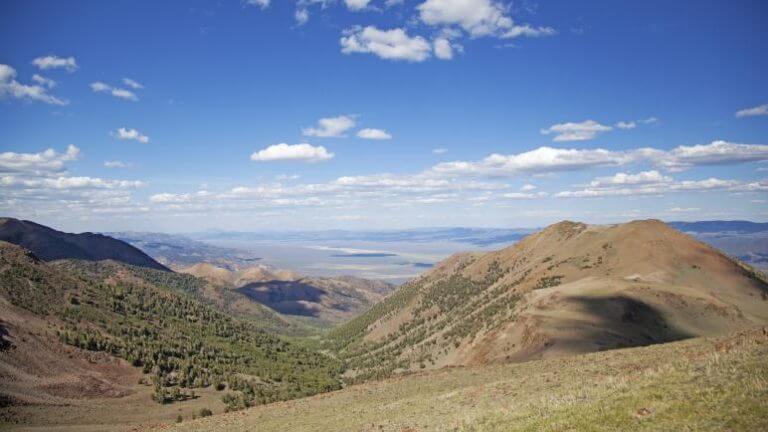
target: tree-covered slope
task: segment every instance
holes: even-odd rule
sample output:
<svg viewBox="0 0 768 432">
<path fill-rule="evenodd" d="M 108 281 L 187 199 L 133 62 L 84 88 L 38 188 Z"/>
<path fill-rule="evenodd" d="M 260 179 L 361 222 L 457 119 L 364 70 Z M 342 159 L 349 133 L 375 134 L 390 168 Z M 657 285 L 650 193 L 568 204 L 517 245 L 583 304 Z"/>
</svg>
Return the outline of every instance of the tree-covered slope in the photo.
<svg viewBox="0 0 768 432">
<path fill-rule="evenodd" d="M 0 295 L 15 307 L 45 318 L 56 331 L 61 342 L 87 350 L 105 352 L 127 360 L 146 373 L 145 379 L 155 384 L 155 400 L 165 403 L 192 397 L 195 388 L 214 386 L 226 390 L 223 394 L 231 408 L 299 397 L 339 388 L 340 363 L 324 355 L 311 351 L 266 332 L 255 322 L 234 318 L 183 292 L 195 290 L 196 278 L 167 276 L 172 274 L 127 268 L 110 273 L 94 263 L 73 263 L 47 264 L 21 248 L 0 242 Z M 122 272 L 133 273 L 132 277 L 115 275 Z"/>
</svg>

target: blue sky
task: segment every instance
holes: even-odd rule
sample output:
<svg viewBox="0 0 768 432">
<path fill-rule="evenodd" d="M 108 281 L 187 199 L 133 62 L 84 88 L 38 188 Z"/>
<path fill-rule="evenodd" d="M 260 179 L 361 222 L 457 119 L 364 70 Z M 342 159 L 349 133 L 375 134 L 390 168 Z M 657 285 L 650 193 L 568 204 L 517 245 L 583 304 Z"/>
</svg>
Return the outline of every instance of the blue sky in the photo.
<svg viewBox="0 0 768 432">
<path fill-rule="evenodd" d="M 603 223 L 651 217 L 669 220 L 728 219 L 768 220 L 768 5 L 763 1 L 635 2 L 595 1 L 377 0 L 236 0 L 213 2 L 5 1 L 0 7 L 0 143 L 0 214 L 30 219 L 68 230 L 125 230 L 191 231 L 211 228 L 246 230 L 468 226 L 534 227 L 564 219 Z"/>
</svg>

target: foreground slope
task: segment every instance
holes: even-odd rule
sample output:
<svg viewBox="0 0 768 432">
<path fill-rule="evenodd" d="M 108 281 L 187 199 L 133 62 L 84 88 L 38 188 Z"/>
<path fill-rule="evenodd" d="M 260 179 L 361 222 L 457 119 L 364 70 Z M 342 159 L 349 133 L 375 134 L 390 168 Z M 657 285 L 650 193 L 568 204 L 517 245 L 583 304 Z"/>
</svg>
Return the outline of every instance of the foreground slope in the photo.
<svg viewBox="0 0 768 432">
<path fill-rule="evenodd" d="M 73 400 L 96 397 L 122 397 L 134 393 L 137 379 L 153 389 L 152 398 L 161 404 L 182 403 L 199 398 L 199 393 L 216 387 L 227 392 L 213 396 L 219 405 L 223 394 L 230 395 L 227 404 L 233 409 L 256 404 L 313 394 L 338 388 L 340 367 L 336 361 L 266 332 L 256 322 L 236 319 L 202 302 L 192 295 L 201 281 L 195 277 L 107 262 L 69 261 L 46 263 L 18 246 L 0 241 L 0 399 L 4 405 L 67 405 Z"/>
<path fill-rule="evenodd" d="M 659 221 L 649 220 L 609 226 L 592 226 L 570 222 L 555 224 L 503 250 L 482 254 L 459 254 L 448 259 L 422 277 L 408 283 L 369 312 L 335 330 L 332 335 L 333 344 L 351 369 L 347 376 L 352 380 L 386 376 L 393 372 L 456 365 L 473 365 L 554 357 L 631 346 L 640 346 L 699 336 L 719 334 L 768 322 L 768 286 L 762 275 Z"/>
<path fill-rule="evenodd" d="M 352 386 L 339 391 L 303 399 L 267 405 L 239 412 L 157 427 L 153 431 L 217 431 L 221 432 L 270 431 L 549 431 L 661 431 L 695 430 L 700 431 L 755 431 L 768 429 L 768 328 L 756 328 L 726 336 L 693 339 L 680 342 L 523 363 L 455 368 L 420 373 Z"/>
<path fill-rule="evenodd" d="M 336 324 L 350 319 L 364 311 L 393 291 L 395 286 L 382 281 L 376 281 L 348 276 L 332 277 L 306 277 L 290 271 L 273 269 L 263 266 L 252 266 L 235 271 L 205 263 L 200 263 L 178 271 L 203 278 L 216 286 L 227 288 L 253 301 L 264 305 L 285 315 L 302 318 L 307 322 L 323 325 Z"/>
<path fill-rule="evenodd" d="M 12 218 L 0 218 L 0 240 L 15 244 L 31 251 L 38 257 L 46 261 L 51 261 L 61 259 L 76 259 L 93 261 L 112 260 L 138 266 L 162 270 L 168 269 L 137 248 L 127 243 L 102 234 L 88 233 L 76 234 L 66 233 L 29 221 L 25 221 Z"/>
</svg>

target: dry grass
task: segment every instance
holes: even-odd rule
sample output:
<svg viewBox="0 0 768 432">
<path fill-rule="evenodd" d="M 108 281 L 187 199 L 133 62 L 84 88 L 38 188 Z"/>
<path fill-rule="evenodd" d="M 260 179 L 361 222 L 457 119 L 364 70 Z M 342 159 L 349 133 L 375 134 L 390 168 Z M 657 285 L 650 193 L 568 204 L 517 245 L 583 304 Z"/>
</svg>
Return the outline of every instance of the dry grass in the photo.
<svg viewBox="0 0 768 432">
<path fill-rule="evenodd" d="M 760 328 L 725 337 L 697 339 L 662 345 L 597 353 L 568 358 L 480 368 L 457 368 L 406 376 L 355 386 L 336 392 L 173 425 L 159 426 L 161 430 L 198 431 L 388 431 L 541 431 L 697 430 L 767 430 L 768 423 L 768 329 Z"/>
</svg>

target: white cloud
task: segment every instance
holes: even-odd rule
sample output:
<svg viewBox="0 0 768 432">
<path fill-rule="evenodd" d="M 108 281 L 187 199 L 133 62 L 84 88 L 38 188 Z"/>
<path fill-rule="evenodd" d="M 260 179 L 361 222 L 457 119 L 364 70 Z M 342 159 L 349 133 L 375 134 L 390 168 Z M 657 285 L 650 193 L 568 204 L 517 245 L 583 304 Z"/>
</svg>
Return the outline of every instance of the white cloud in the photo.
<svg viewBox="0 0 768 432">
<path fill-rule="evenodd" d="M 297 25 L 301 26 L 305 24 L 309 21 L 309 13 L 308 9 L 304 8 L 297 8 L 294 15 Z"/>
<path fill-rule="evenodd" d="M 0 99 L 9 98 L 13 98 L 23 100 L 27 100 L 38 101 L 54 105 L 65 105 L 69 102 L 58 98 L 47 93 L 46 87 L 39 85 L 30 85 L 22 84 L 16 80 L 16 70 L 10 66 L 4 64 L 0 64 Z"/>
<path fill-rule="evenodd" d="M 345 3 L 348 9 L 352 11 L 359 11 L 364 9 L 367 7 L 371 0 L 344 0 Z"/>
<path fill-rule="evenodd" d="M 393 137 L 387 132 L 385 130 L 372 128 L 365 128 L 358 131 L 357 135 L 359 138 L 377 140 L 388 140 Z"/>
<path fill-rule="evenodd" d="M 680 146 L 675 148 L 660 160 L 659 164 L 667 169 L 676 170 L 683 169 L 699 165 L 709 165 L 730 164 L 747 162 L 768 160 L 768 145 L 757 145 L 733 143 L 721 140 L 717 140 L 707 144 L 688 146 Z"/>
<path fill-rule="evenodd" d="M 454 175 L 505 176 L 534 173 L 540 173 L 580 169 L 598 166 L 622 165 L 634 160 L 634 155 L 621 152 L 615 152 L 603 149 L 562 149 L 547 147 L 541 147 L 530 151 L 511 155 L 493 154 L 478 162 L 467 162 L 461 161 L 447 162 L 436 165 L 431 170 L 437 174 Z"/>
<path fill-rule="evenodd" d="M 381 30 L 373 26 L 368 26 L 364 28 L 354 27 L 345 30 L 340 42 L 343 54 L 362 53 L 370 53 L 386 60 L 418 62 L 423 61 L 430 57 L 432 46 L 426 39 L 420 36 L 409 37 L 404 29 L 398 28 L 387 30 Z"/>
<path fill-rule="evenodd" d="M 105 83 L 97 81 L 90 84 L 91 89 L 95 92 L 100 93 L 108 93 L 115 97 L 120 98 L 126 100 L 134 101 L 138 101 L 138 98 L 135 93 L 125 89 L 113 87 Z"/>
<path fill-rule="evenodd" d="M 324 137 L 343 137 L 346 132 L 355 126 L 355 121 L 352 116 L 344 115 L 328 118 L 321 118 L 318 122 L 318 127 L 302 128 L 302 132 L 304 136 Z"/>
<path fill-rule="evenodd" d="M 557 34 L 557 32 L 554 28 L 546 26 L 533 27 L 528 24 L 522 25 L 514 25 L 501 35 L 502 38 L 509 39 L 520 37 L 530 37 L 534 38 L 539 37 L 552 36 Z"/>
<path fill-rule="evenodd" d="M 600 148 L 594 149 L 564 149 L 548 147 L 542 147 L 522 153 L 507 155 L 493 154 L 479 161 L 458 161 L 439 163 L 429 170 L 436 175 L 505 176 L 513 176 L 525 174 L 548 173 L 605 166 L 619 166 L 644 162 L 671 171 L 677 171 L 700 165 L 733 164 L 749 162 L 768 161 L 768 145 L 739 144 L 722 141 L 715 141 L 709 144 L 693 146 L 680 146 L 668 151 L 651 148 L 641 148 L 622 151 L 613 151 Z"/>
<path fill-rule="evenodd" d="M 121 127 L 116 131 L 112 133 L 113 136 L 121 140 L 132 140 L 137 141 L 143 143 L 147 143 L 151 140 L 148 136 L 144 135 L 135 129 L 129 129 Z"/>
<path fill-rule="evenodd" d="M 634 174 L 619 172 L 612 176 L 596 178 L 590 182 L 590 187 L 601 187 L 611 185 L 637 185 L 642 184 L 665 183 L 671 182 L 673 180 L 671 177 L 662 175 L 661 173 L 655 170 L 645 171 Z"/>
<path fill-rule="evenodd" d="M 120 161 L 105 161 L 103 165 L 107 168 L 126 168 L 130 166 L 130 164 Z"/>
<path fill-rule="evenodd" d="M 84 176 L 74 177 L 63 176 L 54 178 L 49 178 L 27 179 L 11 176 L 5 176 L 0 178 L 0 184 L 5 187 L 14 186 L 21 186 L 26 188 L 41 189 L 52 189 L 56 190 L 63 189 L 129 189 L 141 187 L 145 184 L 140 181 L 118 180 L 108 180 Z"/>
<path fill-rule="evenodd" d="M 40 85 L 49 88 L 53 88 L 57 85 L 56 81 L 53 80 L 42 76 L 37 74 L 34 74 L 31 79 Z"/>
<path fill-rule="evenodd" d="M 503 197 L 508 199 L 521 200 L 529 200 L 547 197 L 549 195 L 545 192 L 532 193 L 528 192 L 511 192 L 500 195 Z"/>
<path fill-rule="evenodd" d="M 143 89 L 144 87 L 143 85 L 136 81 L 132 79 L 128 78 L 123 78 L 122 81 L 124 84 L 134 89 Z"/>
<path fill-rule="evenodd" d="M 692 208 L 694 207 L 688 208 L 674 207 L 669 209 L 666 211 L 673 213 L 682 213 L 697 212 L 702 210 L 699 208 Z"/>
<path fill-rule="evenodd" d="M 651 183 L 638 183 L 634 184 L 624 183 L 608 184 L 602 183 L 597 179 L 591 183 L 590 187 L 580 190 L 559 192 L 556 196 L 562 198 L 590 198 L 616 196 L 655 195 L 661 195 L 678 192 L 713 191 L 768 191 L 768 181 L 754 182 L 744 182 L 737 180 L 726 180 L 715 178 L 711 178 L 700 180 L 694 180 L 674 181 L 666 177 L 663 182 Z"/>
<path fill-rule="evenodd" d="M 612 127 L 601 124 L 592 120 L 588 120 L 580 123 L 571 122 L 552 125 L 548 129 L 543 129 L 539 132 L 546 135 L 554 133 L 555 135 L 553 141 L 559 142 L 570 141 L 579 141 L 590 140 L 594 138 L 599 134 L 612 130 Z"/>
<path fill-rule="evenodd" d="M 447 153 L 448 151 L 448 149 L 444 148 L 436 148 L 432 150 L 433 155 L 434 154 L 438 154 L 438 155 Z"/>
<path fill-rule="evenodd" d="M 444 38 L 438 38 L 433 41 L 434 48 L 434 52 L 436 57 L 443 60 L 449 60 L 453 58 L 453 49 L 451 43 L 448 39 Z"/>
<path fill-rule="evenodd" d="M 417 6 L 420 20 L 428 25 L 444 27 L 458 26 L 468 33 L 471 37 L 492 36 L 504 38 L 512 38 L 524 36 L 535 37 L 552 35 L 557 32 L 550 27 L 533 27 L 529 25 L 516 25 L 506 13 L 506 8 L 502 3 L 491 0 L 427 0 Z"/>
<path fill-rule="evenodd" d="M 154 203 L 183 203 L 190 202 L 193 198 L 191 194 L 179 194 L 163 193 L 151 195 L 149 200 Z"/>
<path fill-rule="evenodd" d="M 54 56 L 36 57 L 31 63 L 39 68 L 39 69 L 44 70 L 62 68 L 69 72 L 73 72 L 77 70 L 78 66 L 74 57 L 69 57 L 65 58 Z"/>
<path fill-rule="evenodd" d="M 740 110 L 735 113 L 735 116 L 739 118 L 753 116 L 768 116 L 768 104 L 765 104 L 754 107 Z"/>
<path fill-rule="evenodd" d="M 266 9 L 270 4 L 270 0 L 245 0 L 245 4 L 253 6 L 257 6 L 263 9 Z"/>
<path fill-rule="evenodd" d="M 79 155 L 79 149 L 73 145 L 69 145 L 64 153 L 59 153 L 50 148 L 40 153 L 22 153 L 8 152 L 0 153 L 0 172 L 13 172 L 34 173 L 40 175 L 46 172 L 51 173 L 63 171 L 65 162 L 76 160 Z"/>
<path fill-rule="evenodd" d="M 538 188 L 537 187 L 537 186 L 530 184 L 524 184 L 520 189 L 521 191 L 528 192 L 532 191 Z"/>
<path fill-rule="evenodd" d="M 633 121 L 619 121 L 614 125 L 616 128 L 625 130 L 634 129 L 637 127 L 637 123 Z"/>
<path fill-rule="evenodd" d="M 260 162 L 271 161 L 279 161 L 292 160 L 310 162 L 318 162 L 332 159 L 335 155 L 327 151 L 325 147 L 321 146 L 313 146 L 306 143 L 291 145 L 284 143 L 272 145 L 251 155 L 251 160 Z"/>
</svg>

